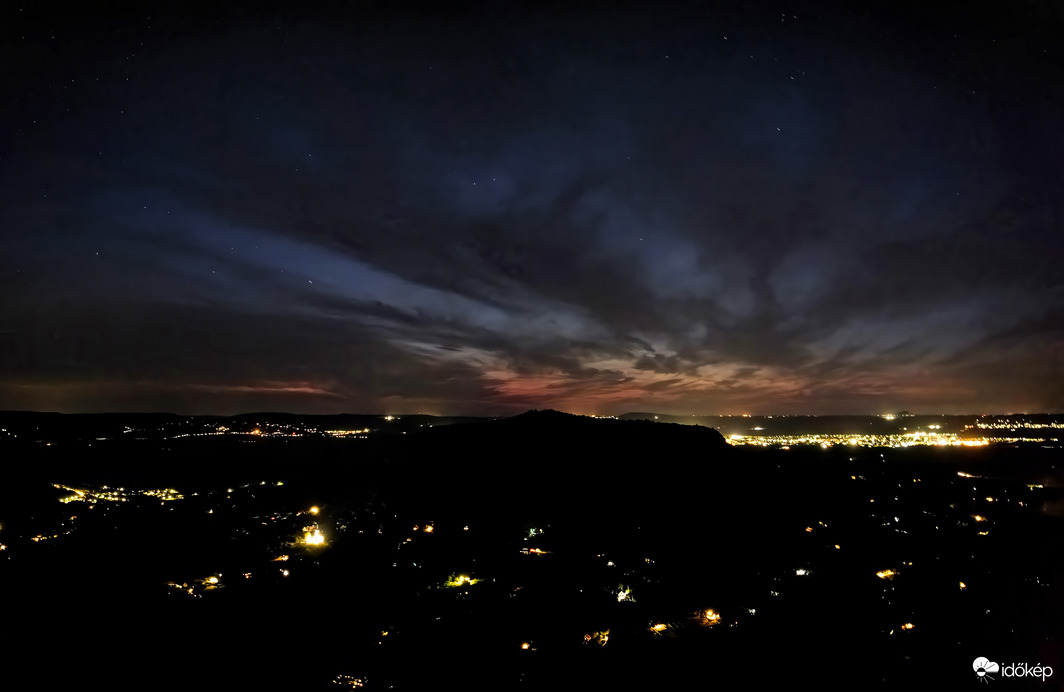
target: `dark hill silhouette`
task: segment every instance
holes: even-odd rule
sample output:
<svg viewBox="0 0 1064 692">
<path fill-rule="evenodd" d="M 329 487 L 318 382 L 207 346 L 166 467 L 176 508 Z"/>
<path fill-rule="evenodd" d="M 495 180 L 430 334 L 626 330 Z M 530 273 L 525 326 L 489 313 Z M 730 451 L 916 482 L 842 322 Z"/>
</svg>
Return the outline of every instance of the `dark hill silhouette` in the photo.
<svg viewBox="0 0 1064 692">
<path fill-rule="evenodd" d="M 778 531 L 779 521 L 813 499 L 793 493 L 793 485 L 777 466 L 775 457 L 761 459 L 730 447 L 716 430 L 699 426 L 583 417 L 552 411 L 532 411 L 509 419 L 426 429 L 399 439 L 381 482 L 381 496 L 390 498 L 389 511 L 446 526 L 476 525 L 478 539 L 494 544 L 529 526 L 551 526 L 548 534 L 565 536 L 565 547 L 549 542 L 537 547 L 575 554 L 626 549 L 642 545 L 686 574 L 702 576 L 683 588 L 704 589 L 707 548 L 719 565 L 763 559 L 786 552 L 792 537 Z M 603 542 L 606 535 L 628 537 L 619 543 Z M 726 590 L 741 586 L 719 580 L 717 586 Z"/>
<path fill-rule="evenodd" d="M 658 503 L 671 504 L 695 488 L 721 482 L 732 475 L 728 446 L 718 431 L 698 426 L 593 418 L 550 410 L 531 411 L 511 418 L 426 429 L 408 437 L 398 450 L 391 469 L 391 482 L 398 486 L 395 494 L 422 508 L 481 515 L 484 511 L 524 514 L 549 505 L 563 512 L 581 513 L 595 506 Z"/>
<path fill-rule="evenodd" d="M 648 420 L 620 420 L 613 418 L 601 418 L 572 414 L 551 409 L 529 411 L 512 417 L 495 421 L 478 421 L 483 430 L 512 431 L 538 429 L 555 433 L 571 434 L 575 437 L 589 436 L 597 442 L 607 442 L 602 437 L 607 435 L 618 436 L 622 439 L 685 443 L 698 447 L 715 447 L 722 450 L 728 446 L 721 434 L 712 428 Z"/>
<path fill-rule="evenodd" d="M 504 419 L 510 424 L 544 424 L 577 425 L 600 419 L 549 409 L 539 410 L 533 409 L 521 414 Z M 604 421 L 609 419 L 601 419 Z"/>
</svg>

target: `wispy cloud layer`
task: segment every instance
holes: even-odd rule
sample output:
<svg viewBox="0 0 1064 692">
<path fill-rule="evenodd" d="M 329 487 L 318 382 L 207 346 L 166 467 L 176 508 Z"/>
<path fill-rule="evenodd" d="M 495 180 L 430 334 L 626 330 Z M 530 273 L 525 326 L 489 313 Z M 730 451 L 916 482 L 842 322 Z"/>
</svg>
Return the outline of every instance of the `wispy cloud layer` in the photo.
<svg viewBox="0 0 1064 692">
<path fill-rule="evenodd" d="M 20 132 L 0 179 L 6 217 L 0 271 L 0 408 L 357 411 L 504 412 L 550 406 L 600 414 L 647 408 L 672 412 L 875 412 L 897 408 L 955 411 L 1063 408 L 1059 354 L 1064 313 L 1059 190 L 1064 188 L 1061 79 L 1049 51 L 982 46 L 993 27 L 977 22 L 944 59 L 935 27 L 899 53 L 906 17 L 897 13 L 871 41 L 859 14 L 804 15 L 777 26 L 759 13 L 683 14 L 572 11 L 563 21 L 485 23 L 464 18 L 424 26 L 385 16 L 372 25 L 284 20 L 279 34 L 258 17 L 231 19 L 224 32 L 177 32 L 145 45 L 129 68 L 112 52 L 95 45 L 83 64 L 53 64 L 46 78 L 70 71 L 76 81 L 60 98 L 77 112 L 69 118 L 23 80 L 24 104 L 4 116 Z M 1002 30 L 1037 40 L 1040 31 L 1019 20 Z M 1041 90 L 1012 70 L 1051 80 Z M 24 122 L 36 107 L 44 114 L 37 130 Z"/>
</svg>

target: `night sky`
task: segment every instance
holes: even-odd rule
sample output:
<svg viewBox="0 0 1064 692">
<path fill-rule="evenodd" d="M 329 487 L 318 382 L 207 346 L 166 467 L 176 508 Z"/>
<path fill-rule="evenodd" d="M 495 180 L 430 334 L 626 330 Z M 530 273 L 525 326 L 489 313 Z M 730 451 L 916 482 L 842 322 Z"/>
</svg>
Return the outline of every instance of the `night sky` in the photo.
<svg viewBox="0 0 1064 692">
<path fill-rule="evenodd" d="M 151 11 L 142 3 L 6 3 L 1 13 L 3 98 L 0 105 L 0 409 L 94 411 L 500 414 L 550 407 L 578 413 L 833 413 L 1062 411 L 1064 400 L 1064 7 L 1059 2 L 1011 2 L 393 3 L 221 3 L 207 10 L 185 3 Z"/>
</svg>

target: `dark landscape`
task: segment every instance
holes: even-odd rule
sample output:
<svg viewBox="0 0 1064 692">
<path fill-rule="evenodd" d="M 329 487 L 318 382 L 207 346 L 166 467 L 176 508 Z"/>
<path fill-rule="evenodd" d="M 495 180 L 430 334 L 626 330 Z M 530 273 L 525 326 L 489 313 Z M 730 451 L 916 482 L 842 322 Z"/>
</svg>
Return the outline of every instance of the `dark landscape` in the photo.
<svg viewBox="0 0 1064 692">
<path fill-rule="evenodd" d="M 566 685 L 672 689 L 787 685 L 797 677 L 815 677 L 819 685 L 883 689 L 932 685 L 953 689 L 978 682 L 970 663 L 979 656 L 1060 668 L 1064 641 L 1064 570 L 1060 416 L 955 417 L 958 428 L 971 421 L 1040 426 L 1040 440 L 977 446 L 731 445 L 714 429 L 649 420 L 596 419 L 550 411 L 531 411 L 513 418 L 452 421 L 427 417 L 249 415 L 236 417 L 0 414 L 4 464 L 0 513 L 4 589 L 9 595 L 5 672 L 32 675 L 64 685 L 86 676 L 105 680 L 109 689 L 509 689 L 554 689 Z M 851 418 L 828 424 L 916 429 L 925 418 Z M 785 422 L 815 434 L 815 416 Z M 1010 683 L 1056 689 L 1053 679 Z"/>
</svg>

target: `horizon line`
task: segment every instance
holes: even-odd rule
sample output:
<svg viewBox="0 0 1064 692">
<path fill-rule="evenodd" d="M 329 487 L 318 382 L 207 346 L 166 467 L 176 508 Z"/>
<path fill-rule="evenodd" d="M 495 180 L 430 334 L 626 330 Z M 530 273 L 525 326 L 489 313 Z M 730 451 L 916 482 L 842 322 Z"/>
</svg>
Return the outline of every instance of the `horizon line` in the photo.
<svg viewBox="0 0 1064 692">
<path fill-rule="evenodd" d="M 681 414 L 650 411 L 628 411 L 616 414 L 590 413 L 579 413 L 550 408 L 530 408 L 520 412 L 504 414 L 434 413 L 412 412 L 364 413 L 338 412 L 334 413 L 302 413 L 279 410 L 260 410 L 229 414 L 221 413 L 179 413 L 172 411 L 82 411 L 72 412 L 25 410 L 16 409 L 0 410 L 0 415 L 23 414 L 84 416 L 97 415 L 169 415 L 188 418 L 201 417 L 229 418 L 258 415 L 324 416 L 404 417 L 421 416 L 437 418 L 511 418 L 525 413 L 541 411 L 556 411 L 570 415 L 594 418 L 618 418 L 624 416 L 665 416 L 671 418 L 745 418 L 828 417 L 869 417 L 890 419 L 904 417 L 963 417 L 1064 415 L 1064 411 L 1002 411 L 986 413 L 919 413 L 906 411 L 873 413 L 714 413 Z"/>
</svg>

